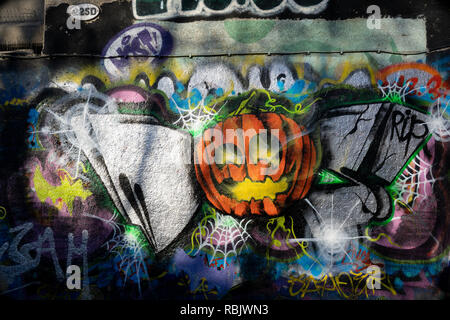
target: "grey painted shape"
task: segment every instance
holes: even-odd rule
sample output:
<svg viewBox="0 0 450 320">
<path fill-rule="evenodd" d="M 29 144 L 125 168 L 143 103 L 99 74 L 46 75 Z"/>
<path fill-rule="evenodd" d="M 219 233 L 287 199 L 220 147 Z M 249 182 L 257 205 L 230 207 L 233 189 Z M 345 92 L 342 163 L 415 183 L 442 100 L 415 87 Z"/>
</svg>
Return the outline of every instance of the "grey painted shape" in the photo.
<svg viewBox="0 0 450 320">
<path fill-rule="evenodd" d="M 363 69 L 361 69 L 353 72 L 348 76 L 344 82 L 344 83 L 352 86 L 358 88 L 368 88 L 372 87 L 370 76 L 370 75 L 367 70 Z"/>
<path fill-rule="evenodd" d="M 330 148 L 330 152 L 326 154 L 327 160 L 327 168 L 340 172 L 343 167 L 356 171 L 366 164 L 364 162 L 367 156 L 374 159 L 373 167 L 369 169 L 371 173 L 389 182 L 393 180 L 414 152 L 425 140 L 426 136 L 420 137 L 429 130 L 426 125 L 415 124 L 413 132 L 417 137 L 412 136 L 411 139 L 400 139 L 398 133 L 404 137 L 411 125 L 411 120 L 413 116 L 418 121 L 426 122 L 427 115 L 413 109 L 399 105 L 392 105 L 392 111 L 389 103 L 383 104 L 374 104 L 347 106 L 332 109 L 327 113 L 327 117 L 321 120 L 320 124 L 321 134 L 321 141 Z M 377 150 L 369 150 L 375 138 L 381 136 L 380 144 Z M 388 119 L 383 133 L 378 131 L 382 119 L 387 113 Z M 399 122 L 402 117 L 400 112 L 405 120 L 409 119 L 405 126 L 404 134 L 402 135 L 403 123 Z M 369 156 L 368 152 L 373 152 Z M 409 114 L 409 118 L 405 115 Z"/>
<path fill-rule="evenodd" d="M 204 99 L 208 94 L 209 90 L 221 88 L 225 92 L 232 90 L 237 94 L 244 92 L 244 87 L 236 74 L 228 65 L 221 63 L 211 63 L 209 64 L 203 64 L 198 66 L 189 81 L 188 88 L 188 93 L 189 93 L 196 89 L 200 92 Z"/>
<path fill-rule="evenodd" d="M 372 216 L 370 213 L 364 213 L 362 209 L 363 203 L 370 210 L 375 212 L 377 207 L 376 199 L 367 186 L 361 185 L 356 186 L 340 188 L 334 190 L 322 191 L 316 191 L 311 193 L 307 198 L 315 209 L 309 207 L 305 215 L 314 215 L 318 217 L 317 221 L 311 223 L 310 227 L 313 235 L 316 237 L 320 234 L 320 225 L 330 224 L 337 228 L 344 230 L 349 227 L 367 223 Z"/>
<path fill-rule="evenodd" d="M 390 182 L 392 181 L 414 152 L 424 141 L 426 137 L 420 138 L 416 138 L 412 136 L 408 146 L 408 140 L 401 141 L 397 132 L 402 136 L 403 123 L 396 125 L 395 124 L 393 116 L 391 116 L 387 126 L 387 130 L 385 130 L 380 148 L 375 156 L 377 160 L 374 169 L 376 175 Z M 411 117 L 415 116 L 417 120 L 420 120 L 426 123 L 427 115 L 420 112 L 397 104 L 393 109 L 393 112 L 401 112 L 404 116 L 406 112 L 410 112 Z M 417 137 L 429 132 L 427 125 L 416 124 L 414 127 L 413 132 Z M 411 121 L 405 125 L 405 134 L 410 129 Z"/>
<path fill-rule="evenodd" d="M 370 145 L 370 141 L 365 142 L 369 137 L 370 130 L 374 125 L 377 112 L 380 110 L 381 104 L 376 104 L 366 105 L 356 105 L 332 110 L 332 112 L 339 112 L 345 115 L 328 118 L 320 120 L 321 141 L 331 149 L 327 157 L 329 160 L 327 167 L 339 172 L 342 167 L 346 167 L 355 170 L 359 167 Z M 366 120 L 358 121 L 359 117 Z M 357 129 L 353 134 L 352 131 L 356 128 Z"/>
<path fill-rule="evenodd" d="M 190 220 L 198 205 L 194 180 L 193 167 L 190 162 L 192 138 L 189 134 L 158 125 L 152 124 L 153 120 L 146 116 L 122 115 L 89 115 L 88 120 L 93 129 L 98 147 L 98 154 L 91 148 L 83 148 L 83 141 L 87 134 L 84 128 L 82 116 L 72 117 L 72 126 L 76 133 L 84 152 L 101 178 L 117 207 L 131 223 L 141 226 L 150 241 L 154 241 L 156 253 L 161 251 L 174 240 Z M 133 194 L 141 213 L 147 212 L 139 199 L 134 185 L 139 184 L 143 192 L 145 206 L 148 211 L 148 222 L 140 219 L 138 214 L 121 186 L 119 175 L 125 174 L 134 190 Z"/>
<path fill-rule="evenodd" d="M 302 213 L 307 223 L 308 227 L 305 231 L 305 238 L 312 238 L 315 240 L 311 250 L 315 251 L 316 256 L 321 257 L 322 261 L 327 261 L 332 264 L 342 260 L 343 259 L 352 239 L 358 239 L 360 235 L 358 230 L 358 226 L 367 224 L 372 215 L 362 212 L 362 203 L 359 198 L 368 199 L 363 203 L 372 209 L 376 206 L 376 201 L 373 195 L 366 186 L 361 185 L 348 188 L 344 188 L 328 191 L 320 191 L 312 193 L 307 197 L 311 205 Z M 330 250 L 329 244 L 327 244 L 327 229 L 336 233 L 339 240 L 336 244 L 336 248 Z"/>
<path fill-rule="evenodd" d="M 387 103 L 346 106 L 339 107 L 328 111 L 320 123 L 321 141 L 330 150 L 324 156 L 326 160 L 324 167 L 340 172 L 343 167 L 350 169 L 359 174 L 363 172 L 364 176 L 357 178 L 363 180 L 372 174 L 391 182 L 402 169 L 414 152 L 426 140 L 426 125 L 418 124 L 414 131 L 417 137 L 412 136 L 410 140 L 403 140 L 398 137 L 397 130 L 402 135 L 403 124 L 396 120 L 409 114 L 409 122 L 404 127 L 408 129 L 413 117 L 418 121 L 426 121 L 426 115 L 420 112 L 404 106 Z M 311 205 L 304 213 L 313 237 L 319 237 L 323 226 L 331 223 L 334 227 L 343 229 L 354 226 L 367 224 L 376 212 L 378 219 L 388 218 L 391 212 L 390 197 L 381 185 L 369 188 L 363 181 L 357 181 L 358 185 L 326 190 L 318 190 L 310 193 L 307 200 Z M 360 171 L 369 161 L 373 161 L 366 171 Z M 363 213 L 363 203 L 366 209 Z"/>
</svg>

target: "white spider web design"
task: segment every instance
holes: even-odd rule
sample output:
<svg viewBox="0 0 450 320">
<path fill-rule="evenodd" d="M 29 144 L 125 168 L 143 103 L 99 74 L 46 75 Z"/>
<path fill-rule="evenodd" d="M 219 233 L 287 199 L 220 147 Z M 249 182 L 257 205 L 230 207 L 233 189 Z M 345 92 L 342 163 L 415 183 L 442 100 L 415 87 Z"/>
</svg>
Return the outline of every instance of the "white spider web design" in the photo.
<svg viewBox="0 0 450 320">
<path fill-rule="evenodd" d="M 391 101 L 396 102 L 399 100 L 404 103 L 408 95 L 412 95 L 416 93 L 420 90 L 426 88 L 425 86 L 419 87 L 410 87 L 410 83 L 413 81 L 408 81 L 402 85 L 398 85 L 399 79 L 398 76 L 392 83 L 387 79 L 387 85 L 383 85 L 378 82 L 378 87 L 382 94 L 385 99 Z"/>
<path fill-rule="evenodd" d="M 120 259 L 119 269 L 123 271 L 125 275 L 124 286 L 128 280 L 128 276 L 132 274 L 134 267 L 139 292 L 141 292 L 141 288 L 140 284 L 142 279 L 148 278 L 149 276 L 145 260 L 147 256 L 144 249 L 145 241 L 135 234 L 131 233 L 122 232 L 121 229 L 122 224 L 116 222 L 118 215 L 117 211 L 115 211 L 110 219 L 106 219 L 86 213 L 84 215 L 101 221 L 109 225 L 113 230 L 113 235 L 111 239 L 106 242 L 103 246 L 106 246 L 107 250 Z M 141 270 L 143 271 L 141 275 Z"/>
<path fill-rule="evenodd" d="M 440 99 L 430 107 L 430 114 L 428 117 L 429 121 L 423 124 L 427 125 L 435 140 L 442 142 L 450 142 L 450 119 L 446 113 L 450 100 L 446 104 L 444 109 Z"/>
<path fill-rule="evenodd" d="M 247 227 L 251 220 L 244 219 L 239 221 L 229 215 L 223 215 L 216 212 L 216 217 L 212 219 L 208 219 L 206 224 L 204 225 L 199 224 L 199 247 L 197 253 L 206 248 L 212 250 L 213 254 L 211 258 L 210 263 L 214 260 L 215 257 L 223 257 L 225 262 L 226 262 L 227 257 L 235 255 L 236 256 L 240 253 L 245 246 L 247 241 L 251 236 L 247 231 Z M 227 265 L 224 262 L 224 267 Z"/>
<path fill-rule="evenodd" d="M 395 182 L 394 186 L 396 194 L 394 198 L 395 203 L 399 202 L 407 207 L 412 212 L 417 200 L 418 201 L 423 200 L 430 195 L 434 184 L 438 180 L 433 176 L 432 169 L 432 165 L 423 159 L 418 154 L 408 165 L 399 177 Z"/>
<path fill-rule="evenodd" d="M 213 105 L 209 110 L 201 103 L 194 107 L 189 106 L 189 109 L 180 108 L 174 99 L 172 98 L 174 102 L 180 117 L 172 124 L 180 126 L 191 133 L 196 133 L 200 131 L 210 122 L 214 119 L 216 115 L 225 105 L 225 104 L 217 111 L 213 108 L 217 105 Z"/>
<path fill-rule="evenodd" d="M 121 259 L 120 263 L 119 268 L 124 271 L 125 275 L 125 282 L 130 270 L 134 265 L 136 272 L 136 277 L 140 279 L 139 271 L 144 270 L 144 276 L 148 276 L 144 260 L 146 256 L 143 252 L 143 247 L 142 242 L 138 240 L 127 234 L 121 234 L 120 236 L 110 240 L 108 244 L 109 250 L 117 255 Z"/>
</svg>

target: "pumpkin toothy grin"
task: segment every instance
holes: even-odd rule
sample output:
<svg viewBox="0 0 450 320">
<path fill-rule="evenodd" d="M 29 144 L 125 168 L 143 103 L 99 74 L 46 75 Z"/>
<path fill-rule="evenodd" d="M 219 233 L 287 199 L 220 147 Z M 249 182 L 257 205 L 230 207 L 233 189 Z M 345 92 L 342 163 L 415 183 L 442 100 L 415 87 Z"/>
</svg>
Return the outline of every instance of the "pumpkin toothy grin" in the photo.
<svg viewBox="0 0 450 320">
<path fill-rule="evenodd" d="M 250 201 L 251 199 L 258 200 L 263 200 L 266 196 L 273 200 L 276 199 L 276 194 L 283 193 L 289 188 L 289 184 L 286 177 L 282 178 L 279 182 L 274 182 L 270 177 L 266 177 L 264 181 L 259 182 L 255 182 L 249 179 L 250 178 L 245 178 L 244 181 L 238 183 L 230 189 L 230 193 L 232 194 L 233 198 L 239 201 Z"/>
</svg>

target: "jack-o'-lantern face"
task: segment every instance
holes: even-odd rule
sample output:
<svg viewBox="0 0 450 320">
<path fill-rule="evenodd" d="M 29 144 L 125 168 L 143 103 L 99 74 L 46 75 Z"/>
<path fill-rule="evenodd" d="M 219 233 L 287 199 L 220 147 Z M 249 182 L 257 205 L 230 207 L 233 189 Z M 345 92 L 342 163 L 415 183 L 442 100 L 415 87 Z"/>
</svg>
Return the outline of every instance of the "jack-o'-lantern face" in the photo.
<svg viewBox="0 0 450 320">
<path fill-rule="evenodd" d="M 316 151 L 312 141 L 303 128 L 294 121 L 281 114 L 271 113 L 247 114 L 231 117 L 206 130 L 196 144 L 195 155 L 195 166 L 197 178 L 209 201 L 220 211 L 239 216 L 247 214 L 277 216 L 287 204 L 305 197 L 310 188 L 316 159 Z"/>
</svg>

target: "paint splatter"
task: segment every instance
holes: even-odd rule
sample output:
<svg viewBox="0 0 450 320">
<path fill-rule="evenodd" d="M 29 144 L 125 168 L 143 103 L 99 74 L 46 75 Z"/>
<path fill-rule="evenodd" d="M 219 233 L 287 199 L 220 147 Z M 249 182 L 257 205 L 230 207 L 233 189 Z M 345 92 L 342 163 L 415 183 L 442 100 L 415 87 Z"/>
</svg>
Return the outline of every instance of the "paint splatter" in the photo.
<svg viewBox="0 0 450 320">
<path fill-rule="evenodd" d="M 39 165 L 37 165 L 35 171 L 33 182 L 37 196 L 41 202 L 45 202 L 49 197 L 56 208 L 57 207 L 60 211 L 65 203 L 71 216 L 72 215 L 74 199 L 79 197 L 84 200 L 93 194 L 88 190 L 85 190 L 81 180 L 74 181 L 67 173 L 60 176 L 61 184 L 56 186 L 49 183 L 43 176 Z"/>
</svg>

